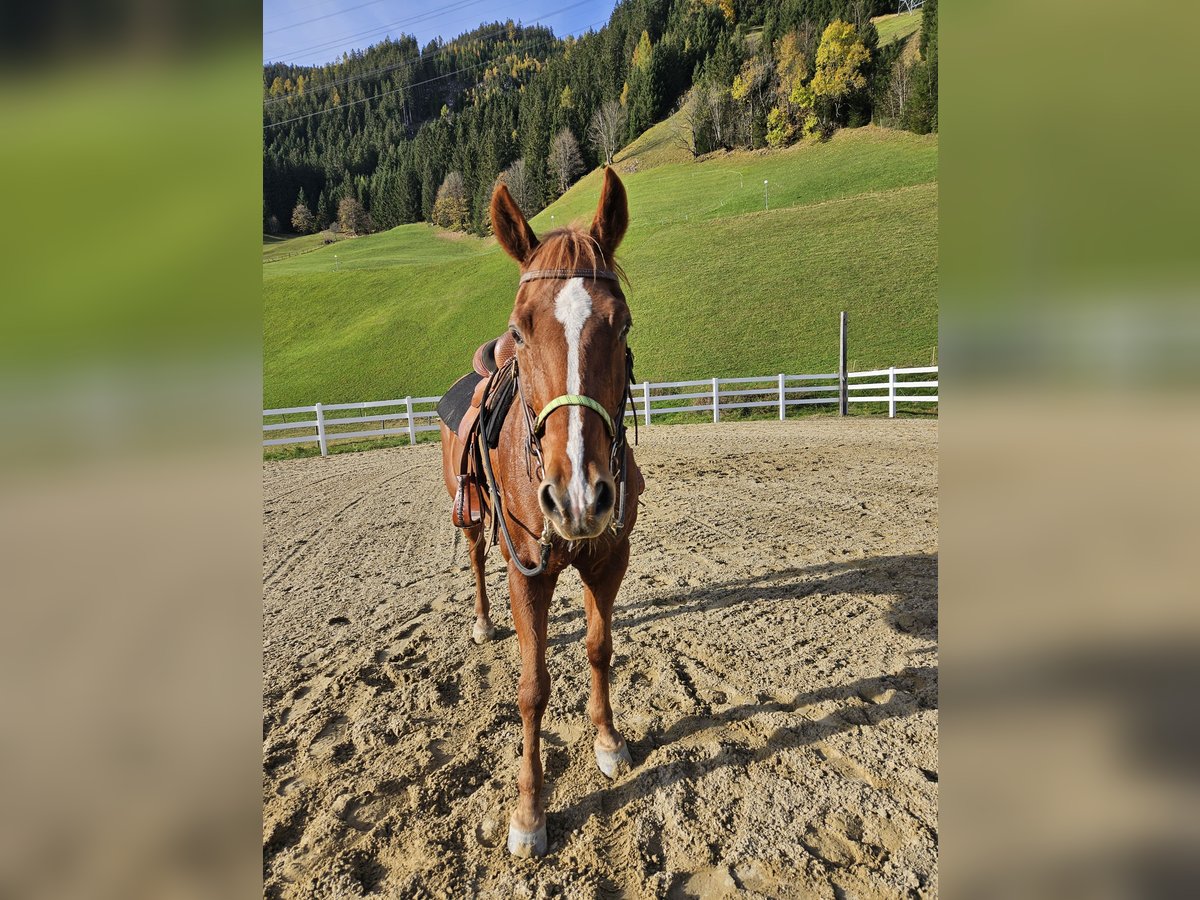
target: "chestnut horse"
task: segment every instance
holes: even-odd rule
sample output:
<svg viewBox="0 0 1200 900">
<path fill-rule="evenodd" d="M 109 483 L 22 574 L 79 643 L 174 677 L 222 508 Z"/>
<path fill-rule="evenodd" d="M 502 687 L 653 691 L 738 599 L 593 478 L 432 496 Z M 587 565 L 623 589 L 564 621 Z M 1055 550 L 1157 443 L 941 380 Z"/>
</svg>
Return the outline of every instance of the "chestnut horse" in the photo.
<svg viewBox="0 0 1200 900">
<path fill-rule="evenodd" d="M 626 191 L 611 167 L 605 171 L 599 206 L 589 231 L 575 228 L 552 230 L 539 242 L 503 183 L 496 187 L 489 210 L 497 242 L 518 262 L 522 274 L 508 326 L 517 359 L 513 366 L 518 392 L 494 448 L 480 440 L 485 521 L 466 529 L 476 586 L 475 641 L 481 644 L 494 636 L 484 578 L 485 523 L 504 534 L 500 547 L 507 563 L 511 611 L 521 657 L 518 702 L 523 724 L 523 753 L 518 780 L 519 798 L 510 819 L 508 850 L 518 856 L 544 855 L 547 844 L 539 731 L 551 688 L 546 659 L 549 609 L 559 575 L 568 565 L 577 568 L 584 587 L 587 654 L 591 669 L 590 717 L 598 732 L 593 746 L 600 771 L 612 779 L 632 765 L 628 747 L 614 724 L 609 692 L 612 608 L 627 567 L 642 478 L 624 438 L 624 414 L 633 364 L 626 342 L 632 319 L 618 279 L 614 254 L 629 224 Z M 441 426 L 446 489 L 455 495 L 455 466 L 462 449 L 455 433 Z"/>
</svg>

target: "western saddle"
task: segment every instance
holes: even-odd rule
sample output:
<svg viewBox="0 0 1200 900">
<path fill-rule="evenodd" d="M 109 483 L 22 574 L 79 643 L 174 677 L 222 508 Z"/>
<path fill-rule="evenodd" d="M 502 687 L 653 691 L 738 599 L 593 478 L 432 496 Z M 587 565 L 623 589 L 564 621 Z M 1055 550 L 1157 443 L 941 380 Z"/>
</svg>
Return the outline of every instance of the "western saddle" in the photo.
<svg viewBox="0 0 1200 900">
<path fill-rule="evenodd" d="M 505 331 L 502 335 L 481 345 L 473 356 L 473 371 L 459 379 L 446 393 L 438 405 L 439 418 L 456 434 L 459 444 L 459 456 L 456 463 L 457 488 L 452 511 L 452 524 L 463 529 L 482 524 L 485 501 L 481 485 L 478 439 L 481 426 L 481 411 L 486 401 L 488 414 L 485 418 L 485 441 L 493 448 L 497 445 L 501 426 L 512 402 L 515 391 L 512 362 L 515 358 L 515 343 L 510 331 Z"/>
</svg>

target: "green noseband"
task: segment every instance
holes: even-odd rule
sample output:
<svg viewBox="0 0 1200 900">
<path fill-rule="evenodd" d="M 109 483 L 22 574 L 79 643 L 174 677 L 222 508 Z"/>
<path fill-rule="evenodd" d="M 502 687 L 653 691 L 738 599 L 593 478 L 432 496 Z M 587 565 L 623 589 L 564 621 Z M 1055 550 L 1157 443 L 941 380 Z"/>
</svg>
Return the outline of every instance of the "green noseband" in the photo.
<svg viewBox="0 0 1200 900">
<path fill-rule="evenodd" d="M 535 433 L 540 436 L 544 429 L 545 421 L 552 412 L 561 407 L 578 406 L 590 408 L 599 414 L 605 422 L 610 436 L 615 438 L 616 432 L 613 422 L 609 413 L 599 402 L 587 396 L 566 394 L 555 398 L 546 405 L 536 419 L 535 428 Z"/>
</svg>

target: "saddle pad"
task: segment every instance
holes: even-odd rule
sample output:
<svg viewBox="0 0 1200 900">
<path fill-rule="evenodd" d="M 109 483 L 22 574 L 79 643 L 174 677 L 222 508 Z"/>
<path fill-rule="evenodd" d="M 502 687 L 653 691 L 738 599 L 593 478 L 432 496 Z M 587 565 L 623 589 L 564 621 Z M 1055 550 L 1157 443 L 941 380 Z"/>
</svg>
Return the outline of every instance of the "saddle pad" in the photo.
<svg viewBox="0 0 1200 900">
<path fill-rule="evenodd" d="M 464 415 L 471 406 L 474 390 L 483 378 L 476 373 L 472 372 L 463 376 L 450 387 L 442 397 L 437 406 L 437 412 L 442 421 L 449 427 L 452 432 L 456 432 Z"/>
</svg>

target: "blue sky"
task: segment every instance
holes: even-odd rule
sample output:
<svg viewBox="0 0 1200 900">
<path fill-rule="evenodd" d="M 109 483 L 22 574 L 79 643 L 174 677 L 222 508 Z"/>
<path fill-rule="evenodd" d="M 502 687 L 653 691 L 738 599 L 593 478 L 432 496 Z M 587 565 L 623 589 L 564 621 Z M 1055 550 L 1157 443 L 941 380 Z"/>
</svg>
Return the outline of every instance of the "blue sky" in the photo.
<svg viewBox="0 0 1200 900">
<path fill-rule="evenodd" d="M 414 34 L 422 47 L 437 36 L 449 39 L 484 22 L 514 20 L 527 25 L 537 23 L 551 27 L 556 35 L 575 34 L 604 25 L 610 15 L 616 0 L 433 0 L 427 3 L 410 0 L 263 0 L 263 61 L 280 61 L 301 64 L 321 64 L 338 59 L 345 50 L 364 49 L 388 36 Z"/>
</svg>

